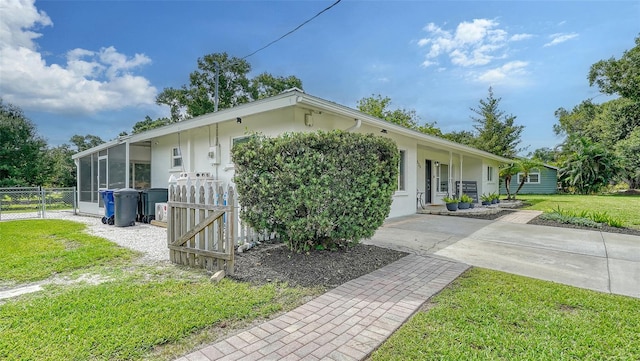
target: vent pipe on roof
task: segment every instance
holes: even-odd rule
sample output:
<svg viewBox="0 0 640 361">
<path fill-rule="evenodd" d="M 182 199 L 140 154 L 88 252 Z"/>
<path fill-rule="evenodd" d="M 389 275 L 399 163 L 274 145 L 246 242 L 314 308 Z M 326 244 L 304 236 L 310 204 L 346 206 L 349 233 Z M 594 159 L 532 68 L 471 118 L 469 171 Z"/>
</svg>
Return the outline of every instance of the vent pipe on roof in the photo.
<svg viewBox="0 0 640 361">
<path fill-rule="evenodd" d="M 349 132 L 357 129 L 360 128 L 361 124 L 361 120 L 359 119 L 354 119 L 356 123 L 355 125 L 347 129 L 345 129 L 345 132 Z"/>
</svg>

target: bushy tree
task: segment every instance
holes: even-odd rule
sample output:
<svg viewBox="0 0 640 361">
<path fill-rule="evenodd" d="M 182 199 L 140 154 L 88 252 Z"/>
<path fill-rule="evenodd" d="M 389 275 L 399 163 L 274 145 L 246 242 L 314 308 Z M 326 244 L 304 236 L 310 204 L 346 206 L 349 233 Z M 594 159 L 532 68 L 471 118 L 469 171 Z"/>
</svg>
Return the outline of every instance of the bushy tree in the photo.
<svg viewBox="0 0 640 361">
<path fill-rule="evenodd" d="M 67 144 L 62 144 L 62 145 L 49 149 L 47 152 L 48 165 L 50 170 L 50 175 L 47 180 L 47 185 L 57 187 L 72 187 L 76 186 L 76 166 L 71 156 L 76 152 Z"/>
<path fill-rule="evenodd" d="M 5 104 L 0 97 L 0 186 L 37 186 L 45 184 L 49 173 L 46 160 L 46 141 L 38 135 L 34 123 L 26 117 L 20 108 L 11 104 Z"/>
<path fill-rule="evenodd" d="M 241 218 L 256 229 L 277 233 L 292 250 L 305 251 L 315 248 L 334 248 L 351 244 L 371 236 L 389 214 L 393 193 L 397 188 L 399 152 L 395 144 L 388 138 L 362 134 L 334 131 L 328 132 L 286 134 L 273 138 L 255 135 L 247 142 L 235 146 L 232 151 L 236 171 L 234 179 L 242 207 Z"/>
<path fill-rule="evenodd" d="M 583 194 L 590 194 L 599 192 L 602 188 L 615 178 L 618 173 L 618 164 L 615 155 L 612 151 L 601 144 L 592 142 L 589 138 L 573 136 L 568 139 L 563 150 L 567 154 L 559 173 L 560 179 L 563 183 L 572 188 L 575 192 Z"/>
<path fill-rule="evenodd" d="M 480 100 L 480 104 L 478 108 L 470 108 L 477 116 L 471 118 L 475 124 L 473 126 L 477 133 L 473 146 L 479 149 L 490 153 L 509 158 L 514 158 L 521 149 L 518 147 L 521 141 L 521 136 L 524 126 L 515 124 L 516 115 L 508 115 L 503 111 L 499 109 L 499 105 L 501 98 L 495 98 L 492 89 L 490 86 L 488 97 Z"/>
<path fill-rule="evenodd" d="M 70 139 L 71 144 L 75 146 L 77 152 L 79 152 L 92 148 L 106 142 L 99 137 L 99 136 L 88 134 L 86 135 L 73 135 Z"/>
<path fill-rule="evenodd" d="M 624 98 L 628 98 L 635 101 L 640 101 L 640 36 L 635 39 L 636 46 L 629 50 L 625 51 L 620 59 L 611 58 L 608 60 L 601 60 L 591 66 L 588 78 L 590 86 L 596 84 L 602 93 L 609 94 L 617 94 Z"/>
<path fill-rule="evenodd" d="M 420 119 L 415 110 L 399 109 L 389 109 L 391 102 L 391 98 L 382 96 L 380 94 L 360 99 L 357 103 L 357 109 L 362 112 L 398 125 L 427 134 L 438 136 L 442 135 L 440 129 L 436 127 L 436 123 L 430 123 L 420 124 Z"/>
<path fill-rule="evenodd" d="M 149 130 L 161 127 L 167 125 L 171 123 L 171 119 L 167 118 L 160 118 L 153 120 L 147 115 L 144 120 L 136 123 L 133 127 L 132 134 L 137 134 Z"/>
<path fill-rule="evenodd" d="M 631 189 L 635 189 L 640 188 L 640 127 L 638 127 L 632 131 L 627 138 L 617 143 L 615 147 L 615 155 L 619 158 L 621 166 L 620 173 L 620 178 L 628 184 Z"/>
<path fill-rule="evenodd" d="M 251 70 L 251 66 L 249 62 L 243 59 L 231 56 L 224 52 L 205 55 L 197 60 L 197 69 L 189 75 L 189 84 L 178 88 L 166 88 L 156 97 L 156 103 L 169 106 L 171 114 L 171 122 L 175 122 L 180 120 L 214 112 L 215 108 L 215 90 L 216 84 L 215 75 L 219 68 L 218 84 L 219 102 L 218 109 L 225 109 L 265 97 L 277 94 L 284 90 L 295 87 L 302 89 L 302 81 L 295 76 L 279 77 L 267 73 L 263 73 L 251 79 L 247 76 Z"/>
</svg>

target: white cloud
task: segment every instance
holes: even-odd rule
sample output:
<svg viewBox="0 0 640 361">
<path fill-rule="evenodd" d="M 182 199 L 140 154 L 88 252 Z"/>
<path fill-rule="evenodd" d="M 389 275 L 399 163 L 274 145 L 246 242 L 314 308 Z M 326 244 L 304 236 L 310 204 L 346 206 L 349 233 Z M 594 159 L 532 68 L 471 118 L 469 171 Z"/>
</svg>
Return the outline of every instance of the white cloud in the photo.
<svg viewBox="0 0 640 361">
<path fill-rule="evenodd" d="M 426 67 L 437 63 L 435 59 L 443 55 L 447 56 L 452 64 L 464 67 L 471 67 L 487 65 L 497 59 L 502 59 L 506 57 L 507 46 L 509 42 L 525 40 L 534 36 L 529 34 L 517 34 L 509 36 L 508 32 L 500 28 L 497 21 L 489 19 L 474 19 L 472 22 L 460 22 L 454 30 L 446 30 L 433 23 L 428 24 L 422 29 L 430 35 L 417 41 L 418 47 L 428 47 L 422 66 Z"/>
<path fill-rule="evenodd" d="M 51 112 L 83 114 L 149 104 L 154 104 L 157 91 L 146 78 L 132 74 L 133 70 L 143 65 L 149 64 L 151 60 L 143 54 L 135 54 L 132 58 L 120 53 L 112 46 L 93 51 L 79 48 L 68 51 L 66 55 L 66 64 L 47 64 L 38 50 L 35 40 L 43 35 L 35 31 L 41 27 L 54 25 L 48 15 L 35 7 L 34 0 L 16 0 L 0 2 L 0 12 L 4 15 L 0 26 L 0 91 L 5 101 L 18 105 L 26 109 Z"/>
<path fill-rule="evenodd" d="M 524 33 L 520 34 L 516 34 L 512 35 L 509 39 L 511 41 L 519 41 L 529 39 L 533 37 L 533 35 L 531 34 Z"/>
<path fill-rule="evenodd" d="M 549 36 L 552 40 L 544 45 L 544 47 L 554 46 L 572 39 L 578 37 L 578 33 L 571 33 L 567 34 L 563 33 L 557 33 Z"/>
<path fill-rule="evenodd" d="M 497 68 L 491 69 L 479 75 L 476 79 L 481 82 L 490 84 L 494 84 L 505 81 L 512 77 L 525 74 L 526 72 L 525 68 L 528 66 L 528 62 L 520 61 L 513 61 L 505 64 Z"/>
<path fill-rule="evenodd" d="M 429 67 L 435 65 L 439 64 L 438 63 L 433 61 L 425 60 L 422 64 L 423 67 Z"/>
</svg>

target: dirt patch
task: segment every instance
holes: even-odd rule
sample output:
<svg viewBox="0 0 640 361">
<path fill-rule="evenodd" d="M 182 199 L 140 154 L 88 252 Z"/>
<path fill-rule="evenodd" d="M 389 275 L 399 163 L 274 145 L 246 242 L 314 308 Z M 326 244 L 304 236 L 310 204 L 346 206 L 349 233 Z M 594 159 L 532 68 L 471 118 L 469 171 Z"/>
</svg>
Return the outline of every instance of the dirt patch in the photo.
<svg viewBox="0 0 640 361">
<path fill-rule="evenodd" d="M 235 275 L 229 278 L 256 284 L 265 284 L 271 282 L 286 282 L 292 286 L 333 288 L 366 274 L 393 262 L 407 255 L 406 253 L 369 245 L 359 244 L 345 249 L 334 251 L 325 250 L 321 251 L 314 250 L 307 253 L 296 253 L 289 250 L 281 243 L 264 243 L 242 253 L 236 253 L 235 264 Z"/>
</svg>

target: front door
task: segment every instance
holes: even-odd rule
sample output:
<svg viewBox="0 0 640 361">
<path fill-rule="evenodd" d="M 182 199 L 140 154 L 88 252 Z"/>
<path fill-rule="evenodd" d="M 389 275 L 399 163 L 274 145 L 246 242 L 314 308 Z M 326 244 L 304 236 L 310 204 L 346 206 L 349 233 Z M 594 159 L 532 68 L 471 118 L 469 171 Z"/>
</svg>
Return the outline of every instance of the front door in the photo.
<svg viewBox="0 0 640 361">
<path fill-rule="evenodd" d="M 432 161 L 430 160 L 425 160 L 425 203 L 428 204 L 432 203 L 432 193 L 431 189 L 432 177 Z"/>
</svg>

